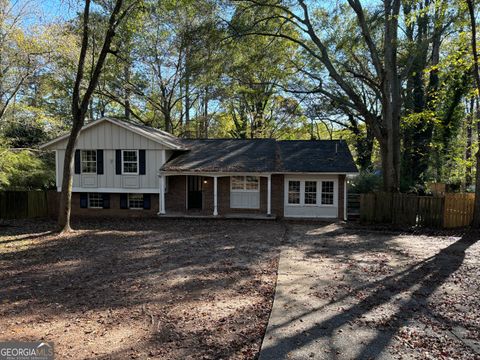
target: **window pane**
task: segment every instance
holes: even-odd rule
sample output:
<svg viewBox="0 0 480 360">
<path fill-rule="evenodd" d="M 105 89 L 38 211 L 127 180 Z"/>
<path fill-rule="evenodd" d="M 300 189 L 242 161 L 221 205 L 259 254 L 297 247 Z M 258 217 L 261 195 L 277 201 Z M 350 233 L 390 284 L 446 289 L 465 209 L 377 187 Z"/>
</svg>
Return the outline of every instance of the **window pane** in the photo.
<svg viewBox="0 0 480 360">
<path fill-rule="evenodd" d="M 244 190 L 245 186 L 245 177 L 241 176 L 235 176 L 231 177 L 232 184 L 231 188 L 233 189 L 231 190 Z"/>
<path fill-rule="evenodd" d="M 124 150 L 126 151 L 123 151 L 123 173 L 134 173 L 134 174 L 138 172 L 138 162 L 137 151 L 128 150 Z"/>
<path fill-rule="evenodd" d="M 96 150 L 82 150 L 81 153 L 81 172 L 84 173 L 96 173 Z"/>
<path fill-rule="evenodd" d="M 143 209 L 143 194 L 129 194 L 128 197 L 128 207 L 131 209 Z"/>
<path fill-rule="evenodd" d="M 124 151 L 123 156 L 124 161 L 131 162 L 131 161 L 136 162 L 137 160 L 137 152 L 135 151 Z"/>
<path fill-rule="evenodd" d="M 103 198 L 102 194 L 98 193 L 88 193 L 88 207 L 91 208 L 103 208 Z"/>
<path fill-rule="evenodd" d="M 332 181 L 323 181 L 322 184 L 322 197 L 321 195 L 322 200 L 322 204 L 330 205 L 334 204 L 334 182 Z"/>
<path fill-rule="evenodd" d="M 258 177 L 248 176 L 246 178 L 246 189 L 249 190 L 258 190 L 259 186 L 259 181 Z"/>
<path fill-rule="evenodd" d="M 288 188 L 288 203 L 291 204 L 300 204 L 300 181 L 289 181 Z"/>
<path fill-rule="evenodd" d="M 316 204 L 317 202 L 316 198 L 317 196 L 317 185 L 316 181 L 306 181 L 305 184 L 305 196 L 304 200 L 305 204 Z"/>
</svg>

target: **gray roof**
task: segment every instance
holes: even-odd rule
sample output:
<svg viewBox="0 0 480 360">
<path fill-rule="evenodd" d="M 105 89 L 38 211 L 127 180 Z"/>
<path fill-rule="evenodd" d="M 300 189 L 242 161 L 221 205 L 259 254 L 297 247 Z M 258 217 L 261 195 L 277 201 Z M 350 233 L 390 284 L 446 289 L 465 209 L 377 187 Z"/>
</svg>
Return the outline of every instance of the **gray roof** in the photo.
<svg viewBox="0 0 480 360">
<path fill-rule="evenodd" d="M 183 140 L 183 143 L 189 150 L 185 152 L 179 152 L 163 166 L 162 170 L 169 171 L 217 172 L 274 172 L 276 167 L 276 141 L 272 139 L 240 140 L 238 139 L 206 139 L 204 140 Z"/>
<path fill-rule="evenodd" d="M 280 162 L 276 171 L 295 172 L 342 172 L 349 173 L 358 171 L 354 162 L 351 154 L 345 141 L 339 140 L 322 140 L 302 141 L 291 140 L 287 141 L 278 141 L 279 156 Z"/>
<path fill-rule="evenodd" d="M 330 141 L 318 140 L 307 141 L 295 140 L 277 141 L 273 139 L 258 139 L 250 140 L 228 139 L 209 139 L 207 140 L 182 140 L 183 144 L 189 150 L 176 152 L 172 158 L 162 167 L 161 171 L 183 172 L 269 172 L 286 173 L 296 172 L 315 173 L 347 173 L 358 172 L 345 140 L 334 140 Z"/>
</svg>

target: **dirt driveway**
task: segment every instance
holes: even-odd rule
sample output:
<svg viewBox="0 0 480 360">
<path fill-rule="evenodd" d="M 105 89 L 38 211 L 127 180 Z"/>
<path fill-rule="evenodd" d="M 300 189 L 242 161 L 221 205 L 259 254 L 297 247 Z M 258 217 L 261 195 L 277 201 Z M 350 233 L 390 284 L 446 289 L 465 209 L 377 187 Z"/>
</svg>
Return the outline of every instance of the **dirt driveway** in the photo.
<svg viewBox="0 0 480 360">
<path fill-rule="evenodd" d="M 288 224 L 288 244 L 281 253 L 275 300 L 260 358 L 261 360 L 304 359 L 480 359 L 480 243 L 478 233 L 436 236 L 409 234 L 342 227 L 337 225 Z"/>
<path fill-rule="evenodd" d="M 150 219 L 151 220 L 86 221 L 76 224 L 77 232 L 72 235 L 61 237 L 49 233 L 54 223 L 19 221 L 0 228 L 0 340 L 48 340 L 54 342 L 59 359 L 214 359 L 225 358 L 250 359 L 257 356 L 271 307 L 276 276 L 279 246 L 285 233 L 283 225 L 275 222 L 235 221 L 190 221 Z"/>
</svg>

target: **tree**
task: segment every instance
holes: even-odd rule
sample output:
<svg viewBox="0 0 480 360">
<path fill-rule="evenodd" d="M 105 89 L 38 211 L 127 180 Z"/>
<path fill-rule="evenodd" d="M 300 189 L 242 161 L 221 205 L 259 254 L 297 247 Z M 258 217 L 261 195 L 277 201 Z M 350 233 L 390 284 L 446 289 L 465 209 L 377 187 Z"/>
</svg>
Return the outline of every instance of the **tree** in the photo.
<svg viewBox="0 0 480 360">
<path fill-rule="evenodd" d="M 71 231 L 70 221 L 71 205 L 73 156 L 77 139 L 82 127 L 83 127 L 91 98 L 97 85 L 105 63 L 108 54 L 112 52 L 111 45 L 117 28 L 123 19 L 138 1 L 131 2 L 128 6 L 124 6 L 124 0 L 116 0 L 110 13 L 107 29 L 105 33 L 102 47 L 97 59 L 93 66 L 93 70 L 91 76 L 87 81 L 85 78 L 85 69 L 87 52 L 89 44 L 90 18 L 90 14 L 91 0 L 85 0 L 83 15 L 83 26 L 81 38 L 81 47 L 72 97 L 72 128 L 68 140 L 65 152 L 65 159 L 63 168 L 62 189 L 60 197 L 60 202 L 58 224 L 62 232 Z M 86 85 L 84 92 L 82 85 Z"/>
<path fill-rule="evenodd" d="M 295 8 L 289 2 L 275 1 L 263 1 L 249 0 L 251 6 L 272 8 L 282 14 L 278 16 L 286 23 L 293 24 L 300 34 L 295 37 L 283 33 L 280 27 L 275 33 L 253 29 L 243 35 L 256 35 L 285 38 L 299 45 L 310 58 L 322 65 L 322 72 L 309 74 L 317 83 L 317 87 L 311 91 L 317 92 L 346 107 L 363 118 L 379 143 L 383 171 L 384 187 L 385 191 L 398 191 L 400 186 L 400 159 L 401 155 L 400 126 L 402 103 L 402 81 L 409 70 L 414 55 L 406 56 L 402 64 L 399 61 L 399 48 L 400 44 L 399 29 L 401 0 L 383 0 L 381 8 L 365 10 L 360 0 L 348 0 L 349 10 L 353 12 L 356 20 L 356 30 L 359 36 L 356 40 L 361 42 L 366 50 L 365 54 L 367 58 L 358 60 L 355 68 L 351 66 L 335 53 L 334 49 L 325 39 L 325 33 L 318 24 L 319 20 L 315 15 L 323 11 L 312 12 L 310 3 L 302 0 L 298 0 Z M 380 105 L 378 113 L 372 109 L 371 103 L 372 95 Z M 330 81 L 335 84 L 335 92 L 331 91 Z M 271 16 L 257 22 L 270 21 Z M 364 93 L 368 92 L 369 96 L 365 98 Z"/>
<path fill-rule="evenodd" d="M 474 61 L 474 76 L 475 82 L 477 89 L 477 97 L 480 96 L 480 76 L 479 61 L 478 57 L 476 36 L 477 36 L 476 28 L 475 9 L 473 0 L 466 0 L 469 15 L 470 19 L 471 35 L 471 43 L 472 53 Z M 472 224 L 473 227 L 478 228 L 480 227 L 480 148 L 476 154 L 476 164 L 475 193 L 474 214 Z M 480 143 L 480 131 L 477 136 Z"/>
</svg>

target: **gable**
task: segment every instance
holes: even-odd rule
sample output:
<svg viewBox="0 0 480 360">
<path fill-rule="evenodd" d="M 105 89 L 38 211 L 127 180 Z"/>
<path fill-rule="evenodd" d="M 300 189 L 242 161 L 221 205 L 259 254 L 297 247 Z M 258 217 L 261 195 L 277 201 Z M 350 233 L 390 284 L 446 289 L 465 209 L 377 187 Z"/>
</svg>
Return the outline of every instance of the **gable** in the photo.
<svg viewBox="0 0 480 360">
<path fill-rule="evenodd" d="M 83 149 L 180 149 L 182 148 L 178 139 L 171 135 L 155 129 L 122 121 L 105 118 L 97 120 L 85 125 L 79 135 L 76 148 Z M 68 133 L 41 146 L 41 149 L 51 150 L 58 149 L 65 149 L 68 141 Z"/>
</svg>

